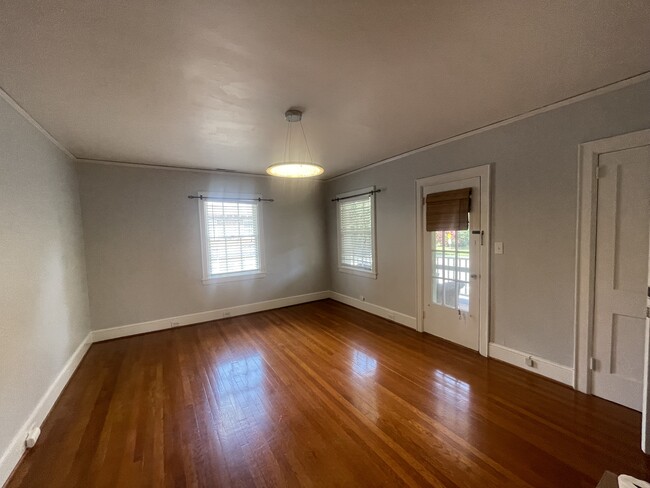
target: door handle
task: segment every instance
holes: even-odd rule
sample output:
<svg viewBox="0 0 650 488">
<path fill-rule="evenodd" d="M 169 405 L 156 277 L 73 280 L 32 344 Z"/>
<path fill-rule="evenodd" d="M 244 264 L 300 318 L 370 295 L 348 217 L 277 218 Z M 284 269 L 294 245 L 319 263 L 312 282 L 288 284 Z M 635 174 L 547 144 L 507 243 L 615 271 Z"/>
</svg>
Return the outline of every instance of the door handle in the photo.
<svg viewBox="0 0 650 488">
<path fill-rule="evenodd" d="M 470 274 L 470 278 L 473 279 L 477 279 L 478 277 L 478 275 L 476 274 Z"/>
</svg>

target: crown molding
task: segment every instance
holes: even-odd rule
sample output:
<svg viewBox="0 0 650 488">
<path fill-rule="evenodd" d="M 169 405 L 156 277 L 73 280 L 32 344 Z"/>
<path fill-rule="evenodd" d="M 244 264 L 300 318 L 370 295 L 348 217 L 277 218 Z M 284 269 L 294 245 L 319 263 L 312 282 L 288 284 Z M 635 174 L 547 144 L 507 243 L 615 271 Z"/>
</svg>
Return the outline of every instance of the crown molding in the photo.
<svg viewBox="0 0 650 488">
<path fill-rule="evenodd" d="M 28 122 L 40 132 L 61 151 L 72 160 L 76 161 L 77 159 L 71 151 L 70 151 L 50 133 L 45 129 L 32 117 L 0 86 L 0 97 L 4 100 Z"/>
<path fill-rule="evenodd" d="M 267 178 L 269 175 L 255 173 L 243 172 L 232 170 L 204 168 L 191 166 L 185 166 L 171 165 L 156 163 L 141 163 L 126 161 L 119 161 L 99 159 L 77 158 L 76 161 L 83 164 L 92 164 L 116 166 L 129 167 L 144 169 L 149 169 L 175 171 L 184 171 L 204 173 L 219 174 L 239 176 L 250 176 Z"/>
<path fill-rule="evenodd" d="M 569 105 L 594 97 L 608 93 L 645 81 L 650 80 L 650 71 L 646 71 L 639 74 L 566 98 L 522 113 L 514 116 L 510 117 L 434 142 L 406 152 L 395 155 L 390 157 L 332 177 L 324 181 L 332 181 L 386 164 L 424 151 L 447 144 L 503 126 L 507 125 L 556 109 Z"/>
<path fill-rule="evenodd" d="M 76 162 L 83 164 L 91 164 L 115 166 L 129 167 L 143 169 L 147 169 L 204 173 L 237 176 L 244 176 L 262 178 L 270 178 L 277 179 L 277 177 L 271 175 L 215 168 L 215 169 L 186 166 L 169 165 L 156 163 L 139 163 L 124 161 L 115 161 L 98 159 L 76 158 Z M 315 181 L 324 182 L 322 178 L 310 177 L 312 178 L 305 178 L 293 179 L 296 181 Z"/>
</svg>

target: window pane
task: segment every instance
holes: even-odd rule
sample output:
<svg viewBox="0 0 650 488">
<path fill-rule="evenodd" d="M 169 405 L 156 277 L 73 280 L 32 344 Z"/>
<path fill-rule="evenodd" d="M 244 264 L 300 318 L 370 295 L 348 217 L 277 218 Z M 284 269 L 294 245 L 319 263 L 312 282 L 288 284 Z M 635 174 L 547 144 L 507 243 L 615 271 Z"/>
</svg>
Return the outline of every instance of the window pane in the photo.
<svg viewBox="0 0 650 488">
<path fill-rule="evenodd" d="M 434 303 L 441 304 L 443 303 L 444 279 L 434 279 L 433 282 L 434 286 L 433 287 L 433 296 L 432 298 Z"/>
<path fill-rule="evenodd" d="M 444 285 L 444 305 L 451 308 L 456 308 L 456 282 L 449 280 L 445 280 Z"/>
<path fill-rule="evenodd" d="M 443 231 L 444 233 L 444 245 L 445 249 L 454 250 L 455 250 L 456 236 L 456 231 Z"/>
<path fill-rule="evenodd" d="M 469 290 L 470 284 L 466 283 L 458 282 L 458 293 L 457 298 L 458 308 L 462 311 L 469 312 Z"/>
<path fill-rule="evenodd" d="M 259 242 L 258 215 L 258 203 L 221 201 L 203 201 L 207 239 L 208 271 L 211 276 L 249 271 L 256 271 L 261 268 Z"/>
<path fill-rule="evenodd" d="M 442 277 L 443 273 L 442 268 L 443 256 L 441 252 L 434 252 L 432 256 L 432 262 L 434 263 L 433 270 L 433 276 L 436 277 Z"/>
<path fill-rule="evenodd" d="M 339 216 L 339 263 L 344 266 L 372 272 L 374 263 L 373 248 L 372 207 L 372 194 L 361 198 L 342 201 L 338 204 Z"/>
<path fill-rule="evenodd" d="M 457 231 L 457 238 L 458 248 L 459 252 L 464 252 L 469 253 L 469 244 L 470 234 L 469 230 L 465 231 Z"/>
</svg>

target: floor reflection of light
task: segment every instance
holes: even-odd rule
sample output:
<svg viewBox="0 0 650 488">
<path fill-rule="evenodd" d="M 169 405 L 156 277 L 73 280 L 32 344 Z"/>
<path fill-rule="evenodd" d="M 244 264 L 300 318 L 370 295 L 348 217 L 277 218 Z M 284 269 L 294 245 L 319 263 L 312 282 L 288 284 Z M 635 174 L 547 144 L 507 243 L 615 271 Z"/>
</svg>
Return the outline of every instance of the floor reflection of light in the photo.
<svg viewBox="0 0 650 488">
<path fill-rule="evenodd" d="M 361 377 L 353 381 L 354 388 L 349 393 L 351 401 L 359 411 L 363 413 L 364 417 L 368 420 L 374 423 L 378 422 L 380 418 L 379 407 L 377 399 L 377 382 L 374 377 L 378 366 L 377 360 L 373 357 L 359 350 L 352 349 L 352 372 Z"/>
<path fill-rule="evenodd" d="M 217 364 L 216 370 L 217 378 L 217 390 L 216 398 L 219 409 L 217 413 L 218 434 L 221 440 L 227 444 L 232 443 L 238 443 L 244 439 L 253 431 L 258 432 L 269 427 L 269 419 L 265 406 L 267 402 L 264 378 L 264 360 L 258 352 L 248 356 L 241 357 Z"/>
<path fill-rule="evenodd" d="M 353 371 L 358 374 L 362 376 L 370 376 L 375 374 L 377 366 L 377 360 L 361 351 L 355 349 L 353 350 L 352 365 Z"/>
<path fill-rule="evenodd" d="M 449 401 L 455 401 L 456 405 L 465 409 L 469 406 L 469 402 L 471 393 L 471 388 L 469 384 L 458 379 L 453 376 L 438 370 L 434 371 L 435 379 L 433 386 L 437 394 Z"/>
</svg>

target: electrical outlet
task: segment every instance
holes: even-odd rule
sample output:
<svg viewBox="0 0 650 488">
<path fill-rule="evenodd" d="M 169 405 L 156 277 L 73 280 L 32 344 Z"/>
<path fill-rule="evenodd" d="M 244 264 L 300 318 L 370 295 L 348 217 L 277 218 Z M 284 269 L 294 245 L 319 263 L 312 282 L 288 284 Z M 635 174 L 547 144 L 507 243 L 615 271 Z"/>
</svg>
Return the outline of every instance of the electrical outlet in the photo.
<svg viewBox="0 0 650 488">
<path fill-rule="evenodd" d="M 227 311 L 224 311 L 226 312 L 223 312 L 223 317 L 226 318 L 231 316 L 231 312 Z"/>
<path fill-rule="evenodd" d="M 495 254 L 504 254 L 504 247 L 503 242 L 495 242 L 494 245 L 494 250 Z"/>
<path fill-rule="evenodd" d="M 533 360 L 532 356 L 528 356 L 525 360 L 526 365 L 529 367 L 536 367 L 535 361 Z"/>
</svg>

